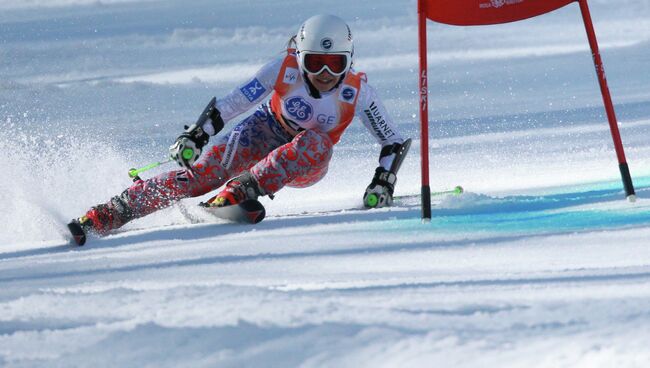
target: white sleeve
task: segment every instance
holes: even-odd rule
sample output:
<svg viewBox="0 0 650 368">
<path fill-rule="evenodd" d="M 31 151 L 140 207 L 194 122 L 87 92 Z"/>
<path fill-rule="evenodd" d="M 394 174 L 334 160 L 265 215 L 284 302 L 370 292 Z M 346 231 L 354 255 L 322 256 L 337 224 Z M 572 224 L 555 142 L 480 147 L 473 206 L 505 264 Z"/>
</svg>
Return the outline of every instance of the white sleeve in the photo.
<svg viewBox="0 0 650 368">
<path fill-rule="evenodd" d="M 225 96 L 221 98 L 217 99 L 216 105 L 221 114 L 222 119 L 226 122 L 243 113 L 261 102 L 272 92 L 279 72 L 285 56 L 284 55 L 274 59 L 266 64 L 251 78 L 237 87 Z"/>
<path fill-rule="evenodd" d="M 360 87 L 360 91 L 355 110 L 355 115 L 358 116 L 366 127 L 383 147 L 395 143 L 403 143 L 404 139 L 394 127 L 394 122 L 392 118 L 388 113 L 383 104 L 377 95 L 376 90 L 366 83 L 362 82 Z"/>
<path fill-rule="evenodd" d="M 394 127 L 394 123 L 374 89 L 366 83 L 362 81 L 359 96 L 357 102 L 355 114 L 360 117 L 363 123 L 382 146 L 382 152 L 384 147 L 390 146 L 396 143 L 401 144 L 405 141 Z M 380 153 L 379 165 L 389 171 L 397 154 L 392 153 L 383 157 Z"/>
</svg>

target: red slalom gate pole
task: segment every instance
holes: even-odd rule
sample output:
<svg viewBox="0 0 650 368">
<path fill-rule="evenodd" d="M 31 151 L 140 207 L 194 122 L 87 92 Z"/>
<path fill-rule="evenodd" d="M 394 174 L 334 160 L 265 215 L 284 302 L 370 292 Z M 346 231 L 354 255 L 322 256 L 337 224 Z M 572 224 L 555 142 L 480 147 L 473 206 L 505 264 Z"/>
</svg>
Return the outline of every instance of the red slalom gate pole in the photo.
<svg viewBox="0 0 650 368">
<path fill-rule="evenodd" d="M 606 78 L 603 64 L 599 49 L 593 24 L 587 2 L 587 0 L 578 0 L 590 45 L 603 99 L 608 120 L 618 160 L 623 183 L 627 198 L 631 201 L 635 201 L 635 191 L 626 158 L 618 127 L 617 120 Z"/>
<path fill-rule="evenodd" d="M 421 142 L 421 172 L 422 186 L 421 190 L 422 218 L 423 222 L 427 222 L 431 220 L 431 200 L 429 180 L 429 161 L 428 128 L 428 86 L 427 63 L 427 44 L 426 23 L 427 19 L 426 14 L 426 1 L 422 0 L 418 0 L 418 29 L 419 51 L 419 78 L 420 116 L 421 134 L 420 138 Z"/>
</svg>

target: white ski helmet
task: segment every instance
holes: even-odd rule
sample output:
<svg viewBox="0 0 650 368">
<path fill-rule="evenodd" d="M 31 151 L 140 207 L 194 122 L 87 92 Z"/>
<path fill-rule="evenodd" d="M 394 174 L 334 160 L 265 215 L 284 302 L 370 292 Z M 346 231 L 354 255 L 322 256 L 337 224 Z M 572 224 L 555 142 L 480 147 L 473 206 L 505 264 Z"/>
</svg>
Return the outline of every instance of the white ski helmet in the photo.
<svg viewBox="0 0 650 368">
<path fill-rule="evenodd" d="M 302 71 L 311 74 L 318 74 L 325 70 L 336 76 L 344 75 L 351 68 L 354 51 L 352 34 L 348 25 L 339 17 L 332 15 L 316 15 L 306 20 L 300 27 L 296 37 L 296 43 L 298 63 Z M 311 58 L 309 55 L 315 55 Z"/>
</svg>

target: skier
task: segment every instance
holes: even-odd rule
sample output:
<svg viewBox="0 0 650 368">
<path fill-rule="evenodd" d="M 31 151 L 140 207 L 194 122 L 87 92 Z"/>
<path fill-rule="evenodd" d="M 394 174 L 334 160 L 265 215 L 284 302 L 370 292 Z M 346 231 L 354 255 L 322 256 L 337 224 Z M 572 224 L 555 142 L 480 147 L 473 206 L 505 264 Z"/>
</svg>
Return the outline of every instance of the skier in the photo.
<svg viewBox="0 0 650 368">
<path fill-rule="evenodd" d="M 170 156 L 183 168 L 143 180 L 136 180 L 133 185 L 107 202 L 93 207 L 84 215 L 70 223 L 102 236 L 130 221 L 171 205 L 183 198 L 201 196 L 224 185 L 223 190 L 208 202 L 214 206 L 225 206 L 266 195 L 271 197 L 285 186 L 306 187 L 314 184 L 325 176 L 334 146 L 356 115 L 382 145 L 378 167 L 363 197 L 367 207 L 383 207 L 391 204 L 397 172 L 410 142 L 405 142 L 373 89 L 367 84 L 365 74 L 352 70 L 354 49 L 352 34 L 348 25 L 340 18 L 330 15 L 318 15 L 310 18 L 301 25 L 297 34 L 290 39 L 286 53 L 263 66 L 253 77 L 221 99 L 214 99 L 205 113 L 207 118 L 187 128 L 170 148 Z M 216 137 L 216 143 L 201 157 L 202 150 L 227 122 L 258 104 L 257 110 L 240 122 L 227 134 Z"/>
</svg>

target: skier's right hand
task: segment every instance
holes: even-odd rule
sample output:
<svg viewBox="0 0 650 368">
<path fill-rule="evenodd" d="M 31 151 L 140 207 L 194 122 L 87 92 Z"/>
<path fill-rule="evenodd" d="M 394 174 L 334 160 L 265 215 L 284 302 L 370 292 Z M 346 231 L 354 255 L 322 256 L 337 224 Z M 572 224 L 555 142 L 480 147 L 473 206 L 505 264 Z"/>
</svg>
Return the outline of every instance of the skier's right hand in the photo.
<svg viewBox="0 0 650 368">
<path fill-rule="evenodd" d="M 174 144 L 170 146 L 170 158 L 176 161 L 180 166 L 192 171 L 192 166 L 200 156 L 203 148 L 209 141 L 209 135 L 203 131 L 201 127 L 194 125 L 190 127 L 186 127 L 186 131 L 181 134 L 176 140 Z"/>
</svg>

